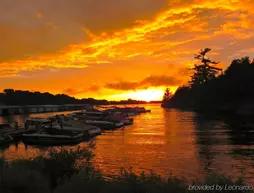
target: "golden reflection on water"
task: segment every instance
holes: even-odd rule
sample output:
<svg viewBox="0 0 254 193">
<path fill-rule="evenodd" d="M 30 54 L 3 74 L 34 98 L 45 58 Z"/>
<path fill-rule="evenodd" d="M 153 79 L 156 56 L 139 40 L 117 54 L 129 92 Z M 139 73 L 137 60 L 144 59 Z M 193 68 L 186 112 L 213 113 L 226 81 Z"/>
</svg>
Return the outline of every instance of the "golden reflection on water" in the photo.
<svg viewBox="0 0 254 193">
<path fill-rule="evenodd" d="M 36 157 L 36 156 L 41 154 L 43 151 L 38 148 L 31 148 L 26 146 L 22 143 L 20 143 L 18 144 L 10 145 L 8 149 L 2 152 L 2 157 L 3 157 L 8 160 L 13 160 L 17 158 L 24 159 L 28 159 Z"/>
<path fill-rule="evenodd" d="M 183 172 L 185 172 L 189 175 L 195 176 L 200 171 L 199 162 L 197 158 L 197 154 L 195 142 L 194 126 L 191 122 L 187 124 L 178 120 L 179 113 L 174 110 L 163 110 L 157 105 L 152 105 L 145 107 L 152 110 L 152 113 L 143 114 L 136 117 L 134 125 L 124 129 L 116 131 L 108 135 L 99 136 L 96 141 L 95 155 L 96 153 L 95 165 L 105 173 L 110 174 L 119 172 L 119 168 L 132 168 L 132 170 L 137 172 L 146 171 L 150 171 L 152 170 L 162 175 L 168 175 L 171 173 L 177 176 L 182 176 Z M 186 113 L 180 115 L 192 118 L 193 113 Z M 189 167 L 191 164 L 193 167 Z"/>
<path fill-rule="evenodd" d="M 192 112 L 185 112 L 173 109 L 169 110 L 162 109 L 158 104 L 146 105 L 145 107 L 153 112 L 139 115 L 134 118 L 134 124 L 118 130 L 106 132 L 94 139 L 94 147 L 93 151 L 95 155 L 93 162 L 96 167 L 101 170 L 104 174 L 109 176 L 119 174 L 121 168 L 130 169 L 138 173 L 144 171 L 148 172 L 152 171 L 163 176 L 173 175 L 190 180 L 201 178 L 211 171 L 233 177 L 244 175 L 249 182 L 254 182 L 254 172 L 253 168 L 254 162 L 254 155 L 236 155 L 232 153 L 236 150 L 254 149 L 254 145 L 246 144 L 241 141 L 237 144 L 234 144 L 238 138 L 238 134 L 233 133 L 227 124 L 220 120 L 207 119 Z M 28 159 L 47 153 L 48 147 L 25 146 L 21 141 L 20 143 L 11 145 L 4 149 L 0 150 L 0 155 L 6 159 L 13 160 L 20 158 Z M 82 142 L 79 146 L 86 148 L 88 142 Z M 21 122 L 24 116 L 12 118 Z M 77 148 L 78 145 L 72 147 L 67 146 L 63 148 Z M 47 114 L 33 115 L 34 116 L 48 116 Z"/>
</svg>

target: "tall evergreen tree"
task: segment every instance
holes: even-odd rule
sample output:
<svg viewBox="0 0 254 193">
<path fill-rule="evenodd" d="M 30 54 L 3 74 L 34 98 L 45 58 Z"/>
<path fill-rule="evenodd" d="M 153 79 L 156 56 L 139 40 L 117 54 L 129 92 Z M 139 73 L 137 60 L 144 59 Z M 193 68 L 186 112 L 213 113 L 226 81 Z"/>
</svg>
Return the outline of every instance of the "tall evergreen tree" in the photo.
<svg viewBox="0 0 254 193">
<path fill-rule="evenodd" d="M 206 83 L 210 80 L 214 79 L 216 76 L 222 69 L 214 67 L 214 66 L 211 65 L 218 64 L 218 62 L 213 61 L 207 57 L 207 53 L 211 51 L 211 49 L 209 48 L 205 48 L 198 53 L 200 54 L 195 55 L 195 59 L 199 60 L 200 63 L 195 65 L 193 69 L 194 70 L 194 74 L 191 77 L 191 79 L 189 83 L 191 87 L 194 87 L 202 85 Z"/>
</svg>

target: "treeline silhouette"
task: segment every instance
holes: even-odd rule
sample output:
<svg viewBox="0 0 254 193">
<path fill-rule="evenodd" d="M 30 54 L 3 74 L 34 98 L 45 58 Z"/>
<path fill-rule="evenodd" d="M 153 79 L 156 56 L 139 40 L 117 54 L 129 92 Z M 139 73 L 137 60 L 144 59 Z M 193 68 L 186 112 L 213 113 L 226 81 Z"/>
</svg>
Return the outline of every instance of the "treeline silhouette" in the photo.
<svg viewBox="0 0 254 193">
<path fill-rule="evenodd" d="M 199 110 L 210 111 L 210 110 L 235 112 L 244 111 L 248 111 L 253 113 L 254 107 L 254 59 L 252 62 L 249 57 L 245 57 L 238 59 L 233 60 L 231 64 L 225 71 L 218 74 L 220 70 L 219 68 L 212 67 L 208 61 L 208 64 L 202 61 L 202 57 L 198 59 L 202 62 L 198 65 L 195 65 L 193 74 L 189 83 L 189 85 L 180 87 L 170 99 L 163 101 L 162 106 L 164 107 L 168 107 L 187 108 L 195 110 Z M 207 58 L 205 52 L 204 56 L 205 60 L 212 61 Z M 213 62 L 214 65 L 218 63 Z M 212 68 L 214 71 L 210 72 Z"/>
<path fill-rule="evenodd" d="M 69 96 L 65 94 L 58 94 L 54 95 L 47 92 L 43 93 L 39 92 L 24 91 L 20 90 L 8 89 L 4 89 L 4 90 L 0 95 L 0 105 L 53 105 L 74 104 L 87 104 L 100 105 L 121 104 L 137 104 L 146 103 L 143 101 L 139 101 L 130 99 L 126 100 L 118 101 L 98 100 L 93 98 L 78 99 L 74 97 Z"/>
</svg>

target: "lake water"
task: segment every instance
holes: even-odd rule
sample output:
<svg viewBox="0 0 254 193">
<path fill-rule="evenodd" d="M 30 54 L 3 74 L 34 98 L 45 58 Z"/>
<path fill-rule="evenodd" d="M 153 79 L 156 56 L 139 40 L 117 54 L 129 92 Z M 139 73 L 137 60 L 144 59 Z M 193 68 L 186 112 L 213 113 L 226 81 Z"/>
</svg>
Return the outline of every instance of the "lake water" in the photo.
<svg viewBox="0 0 254 193">
<path fill-rule="evenodd" d="M 136 172 L 144 171 L 148 172 L 152 171 L 163 176 L 173 175 L 188 180 L 193 180 L 203 178 L 208 172 L 214 172 L 232 177 L 243 176 L 250 183 L 254 184 L 254 132 L 249 130 L 239 132 L 238 125 L 238 120 L 234 118 L 225 118 L 210 116 L 202 116 L 193 112 L 187 112 L 174 109 L 163 110 L 158 103 L 149 105 L 141 105 L 148 109 L 151 109 L 151 113 L 142 114 L 134 117 L 134 124 L 121 129 L 104 133 L 93 140 L 95 156 L 93 160 L 95 166 L 99 169 L 106 175 L 111 175 L 118 174 L 121 168 L 131 169 Z M 46 153 L 48 148 L 41 148 L 33 146 L 25 146 L 21 141 L 20 143 L 11 145 L 1 150 L 0 156 L 8 160 L 14 160 L 20 158 L 28 159 Z M 16 120 L 21 124 L 28 116 L 15 116 L 11 117 L 0 118 L 1 122 Z M 37 114 L 31 116 L 42 117 L 48 116 L 50 114 Z M 88 142 L 84 142 L 79 145 L 84 148 Z"/>
</svg>

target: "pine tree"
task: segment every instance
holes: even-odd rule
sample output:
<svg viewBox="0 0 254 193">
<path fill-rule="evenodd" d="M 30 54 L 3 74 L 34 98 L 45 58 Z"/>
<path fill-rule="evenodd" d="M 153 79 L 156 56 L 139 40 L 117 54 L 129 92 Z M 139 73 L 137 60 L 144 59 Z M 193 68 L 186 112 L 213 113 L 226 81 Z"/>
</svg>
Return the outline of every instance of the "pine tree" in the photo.
<svg viewBox="0 0 254 193">
<path fill-rule="evenodd" d="M 198 55 L 197 54 L 194 58 L 200 61 L 200 64 L 195 64 L 195 65 L 194 69 L 193 67 L 194 73 L 191 77 L 190 86 L 193 87 L 202 85 L 215 78 L 216 76 L 222 69 L 214 67 L 211 65 L 218 64 L 218 62 L 213 61 L 209 59 L 206 55 L 207 53 L 211 51 L 211 49 L 210 48 L 206 48 L 202 50 L 201 50 Z"/>
<path fill-rule="evenodd" d="M 171 99 L 172 95 L 172 93 L 171 93 L 169 88 L 167 88 L 165 92 L 163 97 L 163 101 L 164 103 L 167 102 Z"/>
</svg>

